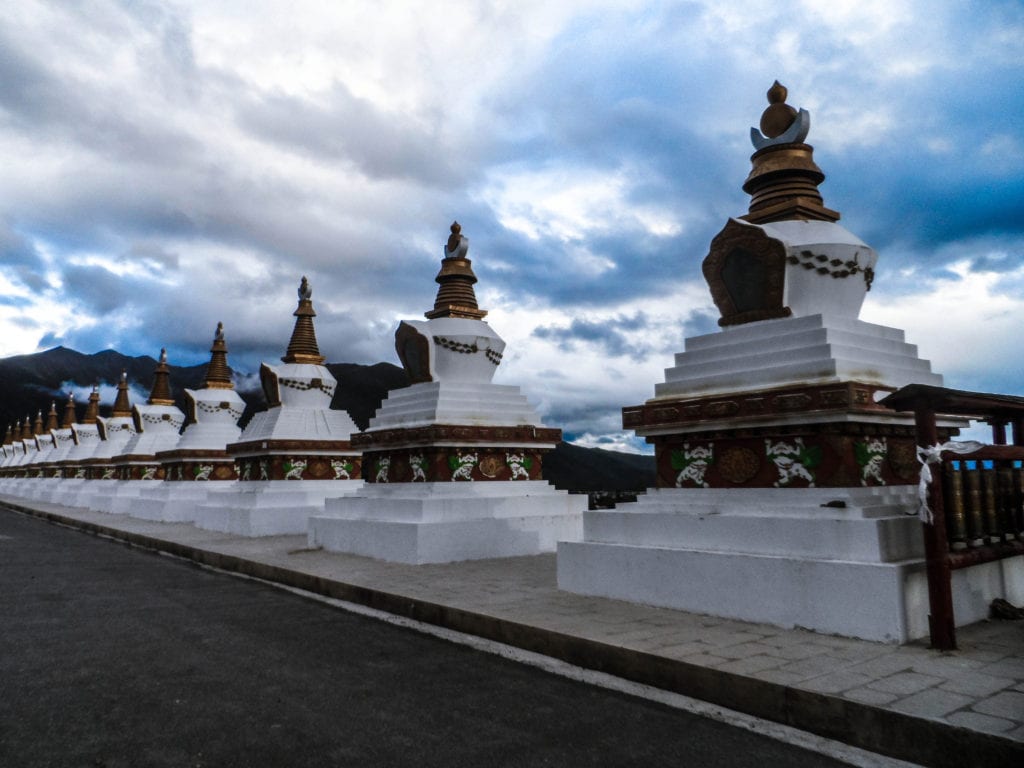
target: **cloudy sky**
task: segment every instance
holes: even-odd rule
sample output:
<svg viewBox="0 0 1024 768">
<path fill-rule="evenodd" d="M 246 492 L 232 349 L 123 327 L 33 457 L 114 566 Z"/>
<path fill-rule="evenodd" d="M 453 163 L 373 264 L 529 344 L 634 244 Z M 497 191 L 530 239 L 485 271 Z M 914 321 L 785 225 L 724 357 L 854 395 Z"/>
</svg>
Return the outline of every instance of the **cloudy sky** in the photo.
<svg viewBox="0 0 1024 768">
<path fill-rule="evenodd" d="M 878 275 L 861 318 L 902 328 L 952 387 L 1023 394 L 1024 274 L 1024 7 L 1016 0 L 979 3 L 891 0 L 633 2 L 590 0 L 487 2 L 35 2 L 10 0 L 0 18 L 0 356 L 32 352 L 60 344 L 88 353 L 106 348 L 153 356 L 165 345 L 174 364 L 203 362 L 217 321 L 224 320 L 233 365 L 250 370 L 284 352 L 300 276 L 311 278 L 322 350 L 332 362 L 398 362 L 391 345 L 398 319 L 419 316 L 433 304 L 436 273 L 451 220 L 463 223 L 488 320 L 509 344 L 499 381 L 520 384 L 550 422 L 584 444 L 624 445 L 619 408 L 647 400 L 686 336 L 713 331 L 717 316 L 698 268 L 712 236 L 749 202 L 740 187 L 749 169 L 749 126 L 756 125 L 773 78 L 788 86 L 792 105 L 810 110 L 815 158 L 826 174 L 825 205 L 843 212 L 842 224 L 880 251 Z"/>
</svg>

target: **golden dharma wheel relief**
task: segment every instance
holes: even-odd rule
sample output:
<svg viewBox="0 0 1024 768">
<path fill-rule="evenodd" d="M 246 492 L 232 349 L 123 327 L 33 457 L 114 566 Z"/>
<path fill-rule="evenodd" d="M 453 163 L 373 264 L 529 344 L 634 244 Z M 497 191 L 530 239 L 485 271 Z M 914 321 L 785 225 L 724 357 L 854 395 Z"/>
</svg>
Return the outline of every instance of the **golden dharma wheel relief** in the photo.
<svg viewBox="0 0 1024 768">
<path fill-rule="evenodd" d="M 743 484 L 754 478 L 759 472 L 761 465 L 761 458 L 752 449 L 736 447 L 723 451 L 718 461 L 718 470 L 724 479 L 734 484 Z"/>
<path fill-rule="evenodd" d="M 479 464 L 480 472 L 486 477 L 493 480 L 505 466 L 498 457 L 494 455 L 484 457 Z"/>
<path fill-rule="evenodd" d="M 314 458 L 309 461 L 305 475 L 306 478 L 321 479 L 327 479 L 329 476 L 333 477 L 333 473 L 329 461 L 323 458 Z"/>
</svg>

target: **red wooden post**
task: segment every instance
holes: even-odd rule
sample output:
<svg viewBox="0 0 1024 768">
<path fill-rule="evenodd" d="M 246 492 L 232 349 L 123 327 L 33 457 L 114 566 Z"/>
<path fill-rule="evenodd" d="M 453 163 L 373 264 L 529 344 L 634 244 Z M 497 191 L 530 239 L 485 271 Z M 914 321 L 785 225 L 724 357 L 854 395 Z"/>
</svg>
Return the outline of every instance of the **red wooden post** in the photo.
<svg viewBox="0 0 1024 768">
<path fill-rule="evenodd" d="M 931 647 L 941 650 L 956 650 L 956 645 L 951 583 L 951 570 L 948 558 L 948 546 L 943 502 L 942 461 L 932 466 L 933 479 L 928 491 L 928 504 L 933 514 L 933 524 L 922 524 L 926 558 L 926 569 L 929 593 L 929 622 Z M 925 448 L 939 444 L 935 413 L 930 403 L 922 399 L 915 404 L 915 419 L 917 438 Z"/>
<path fill-rule="evenodd" d="M 1005 445 L 1007 440 L 1006 435 L 1006 421 L 994 419 L 990 423 L 992 428 L 993 438 L 993 445 Z"/>
<path fill-rule="evenodd" d="M 1019 446 L 1024 446 L 1024 417 L 1018 417 L 1013 418 L 1013 433 L 1014 445 Z"/>
</svg>

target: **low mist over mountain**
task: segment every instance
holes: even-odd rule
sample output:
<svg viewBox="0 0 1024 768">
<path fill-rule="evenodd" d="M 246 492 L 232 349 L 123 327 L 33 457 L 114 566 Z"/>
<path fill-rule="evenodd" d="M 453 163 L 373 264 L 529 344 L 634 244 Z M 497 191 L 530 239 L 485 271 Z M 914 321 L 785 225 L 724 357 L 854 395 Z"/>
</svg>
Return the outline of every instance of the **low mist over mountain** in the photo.
<svg viewBox="0 0 1024 768">
<path fill-rule="evenodd" d="M 64 347 L 57 347 L 43 352 L 0 359 L 0 430 L 41 410 L 45 415 L 54 400 L 61 419 L 69 391 L 75 392 L 77 420 L 83 416 L 88 394 L 95 382 L 101 385 L 101 416 L 109 415 L 116 385 L 122 370 L 127 372 L 132 402 L 143 402 L 148 395 L 157 361 L 150 356 L 129 357 L 112 350 L 87 355 Z M 544 461 L 545 477 L 560 488 L 581 491 L 621 491 L 642 490 L 654 484 L 654 457 L 619 453 L 561 443 Z M 331 407 L 348 411 L 359 428 L 364 430 L 388 391 L 407 386 L 406 376 L 401 368 L 384 362 L 369 366 L 349 363 L 327 363 L 327 367 L 339 382 Z M 172 392 L 178 407 L 185 411 L 184 388 L 198 389 L 203 386 L 206 364 L 185 367 L 169 365 Z M 266 402 L 256 375 L 236 371 L 236 388 L 247 407 L 241 423 L 246 424 L 254 412 L 266 409 Z"/>
</svg>

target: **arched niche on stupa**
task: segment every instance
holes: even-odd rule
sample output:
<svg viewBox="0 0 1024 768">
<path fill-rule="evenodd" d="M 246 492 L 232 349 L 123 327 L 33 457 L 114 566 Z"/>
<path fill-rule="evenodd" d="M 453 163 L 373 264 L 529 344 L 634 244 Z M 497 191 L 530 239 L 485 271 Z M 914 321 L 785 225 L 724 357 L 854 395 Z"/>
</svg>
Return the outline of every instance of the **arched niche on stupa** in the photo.
<svg viewBox="0 0 1024 768">
<path fill-rule="evenodd" d="M 763 229 L 731 219 L 712 241 L 709 253 L 702 263 L 702 270 L 715 303 L 721 314 L 719 325 L 726 326 L 789 316 L 793 313 L 784 303 L 786 264 L 786 248 L 782 242 L 767 235 Z"/>
</svg>

